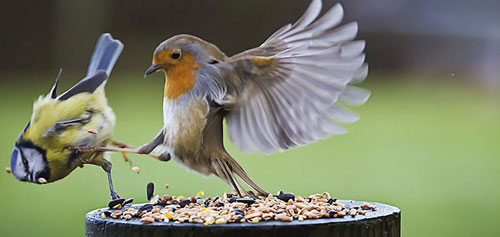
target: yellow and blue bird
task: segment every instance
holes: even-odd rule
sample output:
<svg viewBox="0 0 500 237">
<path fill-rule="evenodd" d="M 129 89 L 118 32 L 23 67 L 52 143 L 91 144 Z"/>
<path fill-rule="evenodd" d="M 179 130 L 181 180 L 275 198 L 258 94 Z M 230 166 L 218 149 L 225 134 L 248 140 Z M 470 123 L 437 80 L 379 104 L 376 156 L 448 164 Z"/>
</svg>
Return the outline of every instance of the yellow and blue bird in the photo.
<svg viewBox="0 0 500 237">
<path fill-rule="evenodd" d="M 11 172 L 18 180 L 40 184 L 56 181 L 65 177 L 78 167 L 83 167 L 84 164 L 91 164 L 101 166 L 107 174 L 112 199 L 116 200 L 120 198 L 113 188 L 111 173 L 112 164 L 104 152 L 93 150 L 86 151 L 78 148 L 87 147 L 105 147 L 112 142 L 112 134 L 115 123 L 115 116 L 107 101 L 104 90 L 109 76 L 123 48 L 123 44 L 119 40 L 113 39 L 110 34 L 103 34 L 99 38 L 89 64 L 86 76 L 71 88 L 58 96 L 57 89 L 60 71 L 49 93 L 45 96 L 40 96 L 33 105 L 33 112 L 30 120 L 15 143 L 11 158 Z"/>
</svg>

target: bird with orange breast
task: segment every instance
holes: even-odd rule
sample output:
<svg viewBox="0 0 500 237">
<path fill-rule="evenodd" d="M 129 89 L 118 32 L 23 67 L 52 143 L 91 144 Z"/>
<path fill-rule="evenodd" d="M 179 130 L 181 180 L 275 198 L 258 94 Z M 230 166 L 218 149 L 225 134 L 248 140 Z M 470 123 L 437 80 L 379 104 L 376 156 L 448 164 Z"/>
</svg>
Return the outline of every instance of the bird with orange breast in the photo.
<svg viewBox="0 0 500 237">
<path fill-rule="evenodd" d="M 172 157 L 181 164 L 203 175 L 216 175 L 226 182 L 240 195 L 248 194 L 239 182 L 238 177 L 260 194 L 267 194 L 264 190 L 251 180 L 245 171 L 226 150 L 223 143 L 223 120 L 226 119 L 230 137 L 237 147 L 246 152 L 274 153 L 347 132 L 340 124 L 355 122 L 359 117 L 347 109 L 346 105 L 361 105 L 368 99 L 370 92 L 352 85 L 363 81 L 366 77 L 368 69 L 363 51 L 365 45 L 364 41 L 354 41 L 358 28 L 356 22 L 339 26 L 343 16 L 343 10 L 340 4 L 335 5 L 322 16 L 318 17 L 322 4 L 321 0 L 313 0 L 304 14 L 296 23 L 283 26 L 259 46 L 228 58 L 217 46 L 191 35 L 177 35 L 162 42 L 154 52 L 152 65 L 146 70 L 145 75 L 161 70 L 165 75 L 164 101 L 163 105 L 164 125 L 159 134 L 151 141 L 138 149 L 139 154 L 160 150 L 164 152 L 162 157 L 166 160 Z"/>
</svg>

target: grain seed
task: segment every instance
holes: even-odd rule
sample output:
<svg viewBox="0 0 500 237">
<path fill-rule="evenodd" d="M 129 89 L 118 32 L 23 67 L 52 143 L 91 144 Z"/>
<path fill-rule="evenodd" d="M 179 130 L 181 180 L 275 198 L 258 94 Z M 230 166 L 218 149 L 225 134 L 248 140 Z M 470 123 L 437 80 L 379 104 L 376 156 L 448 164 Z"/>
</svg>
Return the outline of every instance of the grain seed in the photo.
<svg viewBox="0 0 500 237">
<path fill-rule="evenodd" d="M 135 166 L 131 168 L 132 171 L 138 174 L 139 174 L 141 170 L 140 169 L 139 167 Z"/>
<path fill-rule="evenodd" d="M 147 224 L 152 223 L 156 220 L 155 219 L 151 217 L 146 217 L 148 216 L 141 218 L 140 221 Z"/>
<path fill-rule="evenodd" d="M 164 222 L 185 223 L 202 223 L 205 225 L 249 222 L 254 223 L 273 220 L 286 222 L 290 222 L 294 220 L 303 221 L 307 219 L 332 218 L 342 218 L 348 215 L 354 217 L 357 215 L 365 215 L 367 210 L 375 211 L 377 206 L 367 203 L 360 205 L 355 205 L 351 202 L 345 204 L 331 197 L 328 193 L 316 194 L 311 195 L 305 198 L 280 191 L 276 196 L 272 195 L 266 196 L 251 196 L 241 197 L 236 194 L 225 194 L 220 197 L 214 197 L 202 198 L 203 193 L 197 193 L 197 195 L 187 198 L 181 195 L 177 196 L 165 195 L 160 200 L 158 194 L 150 200 L 152 203 L 143 205 L 138 208 L 134 206 L 129 206 L 124 211 L 118 210 L 111 212 L 107 210 L 100 210 L 100 215 L 102 218 L 111 217 L 115 219 L 120 218 L 126 220 L 130 220 L 134 218 L 139 218 L 142 223 Z M 133 201 L 120 199 L 109 202 L 116 208 L 121 208 L 121 206 L 128 204 Z"/>
</svg>

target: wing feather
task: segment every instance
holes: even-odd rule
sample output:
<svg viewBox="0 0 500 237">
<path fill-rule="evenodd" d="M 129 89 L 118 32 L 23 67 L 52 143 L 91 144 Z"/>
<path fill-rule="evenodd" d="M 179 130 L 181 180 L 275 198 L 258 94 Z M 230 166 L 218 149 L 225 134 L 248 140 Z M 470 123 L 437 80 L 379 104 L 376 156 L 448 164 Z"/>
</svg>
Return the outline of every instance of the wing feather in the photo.
<svg viewBox="0 0 500 237">
<path fill-rule="evenodd" d="M 99 87 L 105 84 L 123 48 L 123 44 L 119 40 L 113 39 L 109 33 L 105 33 L 100 36 L 97 43 L 90 61 L 86 76 L 71 88 L 56 98 L 59 100 L 65 100 L 77 94 L 86 92 L 88 93 L 92 93 Z M 55 97 L 55 90 L 57 86 L 57 79 L 52 92 L 52 97 Z"/>
<path fill-rule="evenodd" d="M 245 152 L 254 152 L 271 153 L 306 144 L 335 135 L 345 134 L 346 130 L 341 124 L 356 122 L 360 118 L 348 109 L 340 105 L 337 101 L 343 101 L 345 105 L 361 105 L 369 98 L 369 91 L 350 85 L 362 82 L 366 77 L 368 70 L 363 52 L 365 45 L 364 41 L 354 41 L 358 28 L 356 21 L 338 27 L 343 17 L 343 10 L 340 4 L 334 6 L 317 20 L 321 7 L 321 0 L 313 0 L 311 4 L 302 17 L 292 25 L 285 25 L 269 37 L 261 46 L 233 56 L 225 62 L 214 65 L 212 69 L 216 71 L 204 74 L 223 88 L 223 96 L 212 96 L 225 108 L 228 128 L 231 139 L 239 149 Z"/>
</svg>

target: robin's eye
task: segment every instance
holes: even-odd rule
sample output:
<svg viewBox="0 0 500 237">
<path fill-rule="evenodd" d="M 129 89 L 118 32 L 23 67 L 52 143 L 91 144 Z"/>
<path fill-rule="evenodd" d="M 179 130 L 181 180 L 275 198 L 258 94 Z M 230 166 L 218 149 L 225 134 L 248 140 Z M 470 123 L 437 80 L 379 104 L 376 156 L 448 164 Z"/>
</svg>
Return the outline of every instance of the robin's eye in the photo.
<svg viewBox="0 0 500 237">
<path fill-rule="evenodd" d="M 171 56 L 173 59 L 177 59 L 180 58 L 181 54 L 179 51 L 176 51 L 172 53 Z"/>
</svg>

